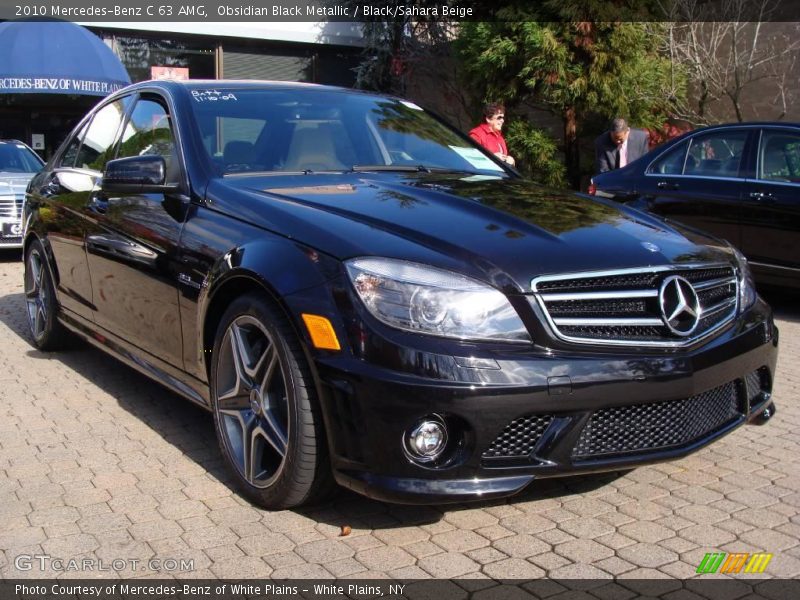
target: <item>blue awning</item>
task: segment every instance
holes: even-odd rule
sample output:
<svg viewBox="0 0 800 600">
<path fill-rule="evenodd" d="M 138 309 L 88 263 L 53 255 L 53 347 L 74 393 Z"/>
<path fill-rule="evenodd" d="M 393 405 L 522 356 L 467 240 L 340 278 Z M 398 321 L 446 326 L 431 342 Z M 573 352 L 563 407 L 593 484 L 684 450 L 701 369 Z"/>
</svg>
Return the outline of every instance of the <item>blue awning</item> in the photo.
<svg viewBox="0 0 800 600">
<path fill-rule="evenodd" d="M 103 41 L 85 28 L 70 22 L 29 20 L 0 23 L 0 94 L 22 93 L 27 94 L 68 94 L 104 96 L 130 83 L 129 75 L 119 59 Z"/>
</svg>

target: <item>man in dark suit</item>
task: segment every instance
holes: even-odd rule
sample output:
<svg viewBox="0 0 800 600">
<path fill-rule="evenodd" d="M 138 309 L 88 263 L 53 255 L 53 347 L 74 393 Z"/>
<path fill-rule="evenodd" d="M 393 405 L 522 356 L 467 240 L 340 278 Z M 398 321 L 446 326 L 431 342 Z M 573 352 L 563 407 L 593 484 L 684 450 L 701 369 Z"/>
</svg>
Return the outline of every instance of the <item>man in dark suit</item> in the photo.
<svg viewBox="0 0 800 600">
<path fill-rule="evenodd" d="M 600 173 L 623 167 L 639 158 L 649 151 L 649 136 L 644 130 L 636 129 L 631 129 L 624 118 L 615 118 L 611 123 L 610 129 L 599 136 L 595 141 L 595 173 Z"/>
</svg>

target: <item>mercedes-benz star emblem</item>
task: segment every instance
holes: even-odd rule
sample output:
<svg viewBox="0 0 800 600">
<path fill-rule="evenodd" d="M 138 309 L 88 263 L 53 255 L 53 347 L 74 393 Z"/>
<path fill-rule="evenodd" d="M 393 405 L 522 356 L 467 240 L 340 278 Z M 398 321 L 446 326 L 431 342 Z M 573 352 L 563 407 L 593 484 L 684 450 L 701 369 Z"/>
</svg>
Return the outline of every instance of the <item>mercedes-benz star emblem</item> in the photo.
<svg viewBox="0 0 800 600">
<path fill-rule="evenodd" d="M 671 332 L 682 337 L 690 335 L 696 328 L 699 322 L 701 313 L 698 296 L 690 282 L 681 276 L 674 275 L 664 279 L 659 292 L 659 300 L 663 321 Z"/>
</svg>

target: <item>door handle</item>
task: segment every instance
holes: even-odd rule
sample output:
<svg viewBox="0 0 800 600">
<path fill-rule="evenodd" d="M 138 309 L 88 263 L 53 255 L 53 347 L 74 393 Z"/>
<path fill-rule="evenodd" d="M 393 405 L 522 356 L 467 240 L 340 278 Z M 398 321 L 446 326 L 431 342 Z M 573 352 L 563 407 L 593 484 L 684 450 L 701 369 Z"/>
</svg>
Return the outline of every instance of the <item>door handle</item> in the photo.
<svg viewBox="0 0 800 600">
<path fill-rule="evenodd" d="M 671 182 L 663 181 L 657 182 L 657 188 L 664 190 L 679 190 L 679 184 Z"/>
<path fill-rule="evenodd" d="M 758 201 L 767 202 L 775 202 L 775 197 L 771 193 L 767 192 L 762 192 L 758 191 L 756 192 L 751 192 L 749 195 L 750 198 Z"/>
</svg>

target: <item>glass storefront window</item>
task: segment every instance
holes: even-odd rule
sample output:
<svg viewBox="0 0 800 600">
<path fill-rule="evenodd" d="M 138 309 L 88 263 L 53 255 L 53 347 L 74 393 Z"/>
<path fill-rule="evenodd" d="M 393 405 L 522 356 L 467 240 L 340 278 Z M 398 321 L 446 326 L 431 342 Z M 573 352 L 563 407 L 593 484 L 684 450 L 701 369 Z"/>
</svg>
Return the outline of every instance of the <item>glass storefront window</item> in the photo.
<svg viewBox="0 0 800 600">
<path fill-rule="evenodd" d="M 212 42 L 181 39 L 165 39 L 114 34 L 118 56 L 130 75 L 132 83 L 151 79 L 151 67 L 156 66 L 189 68 L 190 79 L 216 79 L 215 58 L 215 46 Z"/>
</svg>

